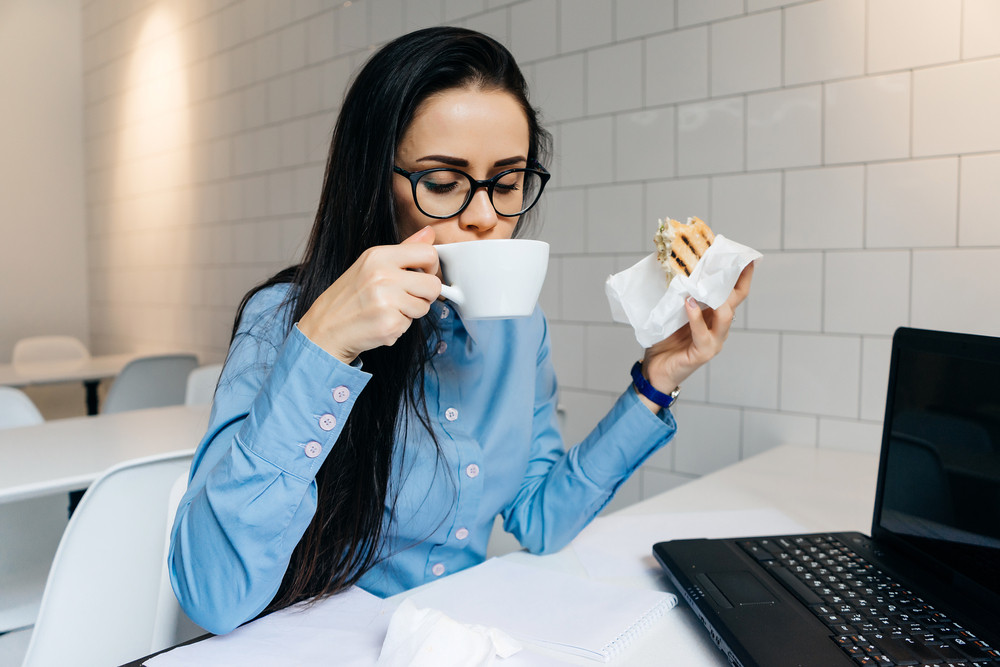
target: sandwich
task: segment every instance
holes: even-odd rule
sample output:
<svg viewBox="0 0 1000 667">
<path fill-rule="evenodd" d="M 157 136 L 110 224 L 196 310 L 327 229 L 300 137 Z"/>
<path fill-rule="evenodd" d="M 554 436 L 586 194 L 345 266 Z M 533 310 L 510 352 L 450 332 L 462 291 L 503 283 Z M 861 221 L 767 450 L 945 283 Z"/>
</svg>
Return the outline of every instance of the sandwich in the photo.
<svg viewBox="0 0 1000 667">
<path fill-rule="evenodd" d="M 669 218 L 660 221 L 654 240 L 657 251 L 657 260 L 665 270 L 668 285 L 675 275 L 690 276 L 696 264 L 714 240 L 714 234 L 705 222 L 696 217 L 691 217 L 684 223 Z"/>
</svg>

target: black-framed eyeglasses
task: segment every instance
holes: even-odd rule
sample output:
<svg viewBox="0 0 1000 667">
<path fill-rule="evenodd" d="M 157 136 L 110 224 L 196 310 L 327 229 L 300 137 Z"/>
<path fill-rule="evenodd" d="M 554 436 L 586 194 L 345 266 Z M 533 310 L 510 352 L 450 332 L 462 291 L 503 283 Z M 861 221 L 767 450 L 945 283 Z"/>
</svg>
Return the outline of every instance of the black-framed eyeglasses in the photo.
<svg viewBox="0 0 1000 667">
<path fill-rule="evenodd" d="M 407 178 L 411 184 L 414 201 L 420 212 L 431 218 L 445 219 L 457 216 L 466 209 L 478 189 L 486 187 L 491 203 L 499 216 L 516 217 L 531 209 L 537 202 L 551 174 L 536 162 L 530 168 L 517 168 L 505 170 L 486 180 L 478 180 L 462 170 L 451 168 L 434 168 L 411 173 L 395 165 L 392 171 Z"/>
</svg>

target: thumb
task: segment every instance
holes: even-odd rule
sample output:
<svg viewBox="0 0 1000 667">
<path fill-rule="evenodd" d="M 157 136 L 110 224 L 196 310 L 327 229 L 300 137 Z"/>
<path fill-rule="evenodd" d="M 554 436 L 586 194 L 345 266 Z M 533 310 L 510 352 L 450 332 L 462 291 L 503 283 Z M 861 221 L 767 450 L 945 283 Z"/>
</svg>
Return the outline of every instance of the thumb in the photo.
<svg viewBox="0 0 1000 667">
<path fill-rule="evenodd" d="M 422 243 L 433 244 L 435 237 L 435 233 L 433 227 L 428 226 L 424 227 L 401 242 L 402 244 L 411 243 Z"/>
</svg>

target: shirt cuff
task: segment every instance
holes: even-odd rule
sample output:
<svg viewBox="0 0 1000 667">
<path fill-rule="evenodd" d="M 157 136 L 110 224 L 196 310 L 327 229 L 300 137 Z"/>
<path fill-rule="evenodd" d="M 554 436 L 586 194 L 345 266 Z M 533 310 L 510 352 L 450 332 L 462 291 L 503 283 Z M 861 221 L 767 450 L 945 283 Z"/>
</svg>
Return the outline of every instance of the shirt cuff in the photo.
<svg viewBox="0 0 1000 667">
<path fill-rule="evenodd" d="M 236 438 L 242 447 L 286 472 L 307 479 L 313 478 L 338 438 L 355 402 L 372 376 L 355 366 L 343 363 L 312 342 L 301 332 L 296 323 L 289 333 Z"/>
</svg>

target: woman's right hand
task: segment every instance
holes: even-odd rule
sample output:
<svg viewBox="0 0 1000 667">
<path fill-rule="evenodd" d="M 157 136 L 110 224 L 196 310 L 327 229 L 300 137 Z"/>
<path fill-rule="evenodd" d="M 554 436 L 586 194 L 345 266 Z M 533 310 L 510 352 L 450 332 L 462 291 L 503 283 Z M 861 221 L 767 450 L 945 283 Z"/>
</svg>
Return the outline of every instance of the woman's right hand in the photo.
<svg viewBox="0 0 1000 667">
<path fill-rule="evenodd" d="M 433 246 L 435 236 L 433 228 L 425 227 L 397 245 L 372 247 L 365 251 L 351 267 L 320 295 L 299 321 L 299 330 L 313 342 L 344 363 L 351 363 L 364 351 L 385 345 L 392 345 L 409 327 L 413 320 L 424 316 L 441 292 L 441 282 L 437 275 L 439 270 L 437 253 Z"/>
</svg>

